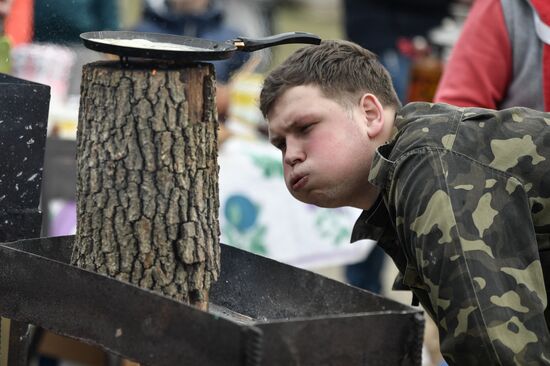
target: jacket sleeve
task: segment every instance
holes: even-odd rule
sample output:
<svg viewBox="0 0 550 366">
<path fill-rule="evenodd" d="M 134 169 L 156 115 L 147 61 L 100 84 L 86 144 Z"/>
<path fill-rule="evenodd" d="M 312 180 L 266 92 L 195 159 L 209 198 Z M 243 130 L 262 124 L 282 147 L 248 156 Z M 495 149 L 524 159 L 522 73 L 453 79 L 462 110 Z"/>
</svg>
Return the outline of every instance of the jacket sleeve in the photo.
<svg viewBox="0 0 550 366">
<path fill-rule="evenodd" d="M 505 96 L 512 77 L 512 51 L 500 0 L 476 0 L 473 5 L 464 24 L 459 38 L 452 51 L 446 64 L 433 101 L 465 107 L 480 107 L 496 109 Z"/>
<path fill-rule="evenodd" d="M 438 326 L 442 354 L 450 365 L 550 364 L 550 338 L 544 315 L 547 299 L 529 202 L 523 187 L 518 180 L 453 152 L 434 149 L 427 149 L 406 156 L 396 164 L 389 194 L 390 207 L 394 207 L 398 235 L 407 257 L 407 268 L 404 274 L 404 284 L 410 287 Z"/>
</svg>

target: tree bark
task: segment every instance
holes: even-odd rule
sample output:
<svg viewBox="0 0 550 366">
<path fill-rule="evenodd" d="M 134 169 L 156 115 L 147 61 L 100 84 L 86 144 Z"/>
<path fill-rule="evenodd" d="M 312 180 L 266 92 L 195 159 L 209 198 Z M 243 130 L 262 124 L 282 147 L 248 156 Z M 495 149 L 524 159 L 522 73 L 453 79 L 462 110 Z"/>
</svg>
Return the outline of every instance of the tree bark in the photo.
<svg viewBox="0 0 550 366">
<path fill-rule="evenodd" d="M 77 141 L 77 230 L 72 258 L 74 265 L 157 291 L 180 301 L 205 308 L 209 288 L 219 275 L 219 252 L 217 136 L 218 125 L 215 106 L 215 83 L 213 67 L 209 64 L 199 64 L 174 66 L 146 64 L 126 66 L 114 61 L 93 63 L 84 66 L 83 71 Z"/>
</svg>

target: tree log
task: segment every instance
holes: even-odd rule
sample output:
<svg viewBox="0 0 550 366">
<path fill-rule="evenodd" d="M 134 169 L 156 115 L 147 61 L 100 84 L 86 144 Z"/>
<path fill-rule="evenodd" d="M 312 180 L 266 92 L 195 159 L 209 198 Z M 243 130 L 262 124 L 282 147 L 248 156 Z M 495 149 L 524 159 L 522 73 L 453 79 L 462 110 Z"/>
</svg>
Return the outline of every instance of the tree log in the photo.
<svg viewBox="0 0 550 366">
<path fill-rule="evenodd" d="M 124 66 L 120 63 L 112 61 L 87 64 L 83 69 L 77 139 L 77 230 L 72 258 L 74 265 L 157 291 L 175 299 L 205 309 L 210 286 L 219 276 L 219 252 L 217 134 L 218 125 L 215 106 L 215 81 L 213 67 L 209 64 L 177 65 L 132 64 Z"/>
</svg>

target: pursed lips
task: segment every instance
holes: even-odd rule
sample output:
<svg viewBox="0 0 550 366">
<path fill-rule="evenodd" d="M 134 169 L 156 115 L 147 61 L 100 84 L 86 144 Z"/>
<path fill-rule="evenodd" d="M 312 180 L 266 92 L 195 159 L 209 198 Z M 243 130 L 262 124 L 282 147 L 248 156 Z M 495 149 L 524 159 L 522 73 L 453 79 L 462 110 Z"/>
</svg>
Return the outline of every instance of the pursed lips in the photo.
<svg viewBox="0 0 550 366">
<path fill-rule="evenodd" d="M 295 174 L 297 175 L 292 175 L 290 179 L 290 185 L 292 189 L 296 191 L 297 190 L 301 189 L 307 182 L 308 178 L 308 176 L 304 174 Z"/>
</svg>

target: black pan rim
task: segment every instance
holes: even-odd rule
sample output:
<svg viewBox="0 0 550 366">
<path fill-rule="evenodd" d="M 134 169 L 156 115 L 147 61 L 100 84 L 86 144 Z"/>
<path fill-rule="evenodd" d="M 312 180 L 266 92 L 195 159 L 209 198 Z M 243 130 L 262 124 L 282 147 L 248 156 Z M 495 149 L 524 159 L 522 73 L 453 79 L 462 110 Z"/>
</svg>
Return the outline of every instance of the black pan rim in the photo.
<svg viewBox="0 0 550 366">
<path fill-rule="evenodd" d="M 95 51 L 117 55 L 121 57 L 132 57 L 156 59 L 179 61 L 218 60 L 229 58 L 237 49 L 232 40 L 222 42 L 185 36 L 168 34 L 126 31 L 98 31 L 82 33 L 80 36 L 85 46 L 90 49 Z M 102 42 L 98 40 L 111 38 L 128 40 L 139 39 L 144 39 L 153 42 L 163 42 L 200 48 L 205 49 L 200 51 L 188 50 L 166 50 L 135 47 L 120 45 L 114 45 L 107 42 Z"/>
</svg>

